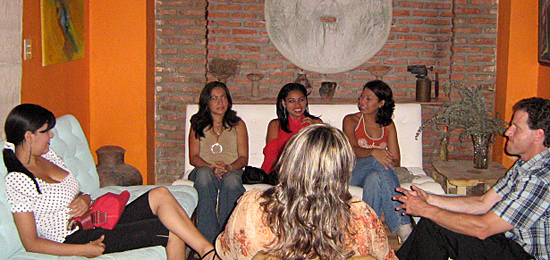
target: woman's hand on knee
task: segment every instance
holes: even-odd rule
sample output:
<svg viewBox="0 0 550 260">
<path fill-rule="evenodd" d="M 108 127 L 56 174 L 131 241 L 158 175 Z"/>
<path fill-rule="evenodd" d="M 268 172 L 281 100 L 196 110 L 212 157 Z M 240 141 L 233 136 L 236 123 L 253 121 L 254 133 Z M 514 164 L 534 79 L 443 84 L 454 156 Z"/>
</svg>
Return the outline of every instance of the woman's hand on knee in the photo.
<svg viewBox="0 0 550 260">
<path fill-rule="evenodd" d="M 371 153 L 374 158 L 383 165 L 385 169 L 393 169 L 393 157 L 392 153 L 386 150 L 380 149 L 372 149 L 372 151 Z"/>
</svg>

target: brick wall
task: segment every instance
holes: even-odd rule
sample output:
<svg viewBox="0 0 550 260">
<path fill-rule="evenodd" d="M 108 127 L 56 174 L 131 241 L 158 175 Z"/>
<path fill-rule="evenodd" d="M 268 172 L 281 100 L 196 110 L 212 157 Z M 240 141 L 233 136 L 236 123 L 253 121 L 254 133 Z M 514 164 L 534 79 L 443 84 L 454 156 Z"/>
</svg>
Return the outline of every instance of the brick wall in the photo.
<svg viewBox="0 0 550 260">
<path fill-rule="evenodd" d="M 185 105 L 191 102 L 196 103 L 200 92 L 205 83 L 215 79 L 205 71 L 209 61 L 216 57 L 240 59 L 241 63 L 240 73 L 228 80 L 228 85 L 237 102 L 247 102 L 251 84 L 245 75 L 252 72 L 265 74 L 265 78 L 260 82 L 262 96 L 274 97 L 282 85 L 295 79 L 300 69 L 283 57 L 271 43 L 267 34 L 263 12 L 264 0 L 157 0 L 157 61 L 156 129 L 157 133 L 156 170 L 158 183 L 169 183 L 183 171 L 184 157 L 183 147 L 186 140 L 184 135 Z M 366 63 L 351 71 L 335 74 L 323 74 L 308 72 L 307 76 L 315 89 L 311 97 L 318 97 L 318 89 L 322 81 L 336 81 L 339 86 L 334 96 L 347 102 L 354 102 L 364 83 L 375 78 L 368 70 L 377 65 L 390 66 L 390 70 L 382 79 L 391 85 L 397 100 L 415 100 L 415 76 L 406 71 L 407 65 L 432 65 L 439 76 L 442 87 L 450 80 L 460 80 L 469 84 L 482 84 L 491 108 L 494 101 L 497 19 L 497 0 L 394 0 L 392 30 L 385 47 Z M 425 169 L 432 172 L 430 162 L 437 159 L 441 129 L 428 129 L 423 135 Z M 471 142 L 459 143 L 457 133 L 452 133 L 449 149 L 451 158 L 471 158 Z M 439 105 L 423 105 L 423 118 L 430 118 Z M 457 98 L 456 94 L 450 98 Z"/>
</svg>

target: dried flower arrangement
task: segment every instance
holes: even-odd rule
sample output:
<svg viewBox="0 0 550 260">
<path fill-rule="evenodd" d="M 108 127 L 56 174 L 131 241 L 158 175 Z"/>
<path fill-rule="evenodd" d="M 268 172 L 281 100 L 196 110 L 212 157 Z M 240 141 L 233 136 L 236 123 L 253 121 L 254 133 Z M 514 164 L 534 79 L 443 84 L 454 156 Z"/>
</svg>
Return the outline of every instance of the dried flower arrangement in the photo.
<svg viewBox="0 0 550 260">
<path fill-rule="evenodd" d="M 208 66 L 208 70 L 210 74 L 211 74 L 219 80 L 225 82 L 230 77 L 234 76 L 238 73 L 241 62 L 235 59 L 228 59 L 214 58 Z"/>
<path fill-rule="evenodd" d="M 502 134 L 506 130 L 507 122 L 496 117 L 492 113 L 488 111 L 484 96 L 481 92 L 481 86 L 474 88 L 467 87 L 461 83 L 453 81 L 450 86 L 445 86 L 445 91 L 450 93 L 453 87 L 456 88 L 461 97 L 460 101 L 447 103 L 443 107 L 436 115 L 421 125 L 417 132 L 416 137 L 428 126 L 433 124 L 437 126 L 443 125 L 449 127 L 446 135 L 456 129 L 465 129 L 460 134 L 460 141 L 472 134 L 483 134 L 491 137 L 490 142 L 494 141 L 495 137 L 494 133 Z"/>
</svg>

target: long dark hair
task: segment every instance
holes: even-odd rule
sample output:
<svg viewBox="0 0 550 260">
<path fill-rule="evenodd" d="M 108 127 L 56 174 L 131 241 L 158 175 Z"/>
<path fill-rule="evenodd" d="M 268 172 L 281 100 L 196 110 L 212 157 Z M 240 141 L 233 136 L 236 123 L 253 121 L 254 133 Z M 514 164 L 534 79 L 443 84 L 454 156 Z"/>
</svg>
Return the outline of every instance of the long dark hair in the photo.
<svg viewBox="0 0 550 260">
<path fill-rule="evenodd" d="M 288 83 L 282 87 L 278 95 L 277 100 L 276 107 L 276 111 L 280 126 L 282 130 L 288 133 L 291 133 L 291 130 L 289 128 L 289 124 L 288 113 L 286 109 L 282 103 L 287 97 L 290 92 L 296 90 L 300 91 L 304 96 L 306 100 L 306 107 L 304 113 L 305 116 L 315 119 L 319 119 L 319 117 L 311 115 L 309 112 L 308 105 L 307 92 L 305 88 L 302 84 L 296 83 Z"/>
<path fill-rule="evenodd" d="M 56 118 L 52 112 L 38 105 L 32 104 L 20 104 L 11 110 L 6 119 L 5 126 L 6 142 L 10 142 L 17 147 L 25 141 L 25 134 L 28 130 L 34 133 L 40 128 L 46 124 L 48 128 L 40 132 L 46 132 L 52 129 L 56 123 Z M 13 150 L 4 148 L 3 151 L 4 163 L 9 173 L 10 172 L 20 172 L 32 179 L 38 192 L 41 193 L 40 189 L 33 173 L 28 170 L 16 156 Z"/>
<path fill-rule="evenodd" d="M 364 84 L 363 91 L 367 88 L 373 92 L 377 96 L 380 101 L 384 100 L 385 102 L 383 106 L 379 108 L 376 117 L 376 122 L 382 126 L 387 126 L 391 124 L 394 110 L 395 110 L 395 103 L 393 99 L 392 91 L 388 84 L 380 80 L 374 80 Z"/>
<path fill-rule="evenodd" d="M 195 132 L 195 137 L 198 139 L 205 136 L 204 133 L 204 129 L 208 127 L 210 129 L 213 125 L 213 121 L 209 104 L 211 99 L 211 93 L 214 88 L 218 87 L 222 88 L 225 92 L 227 97 L 228 105 L 227 111 L 225 113 L 223 119 L 223 128 L 231 128 L 237 125 L 240 120 L 240 117 L 238 117 L 236 111 L 232 111 L 232 99 L 229 90 L 225 84 L 221 82 L 216 81 L 214 82 L 207 83 L 201 92 L 199 100 L 199 111 L 191 117 L 190 121 L 191 123 L 191 127 Z"/>
</svg>

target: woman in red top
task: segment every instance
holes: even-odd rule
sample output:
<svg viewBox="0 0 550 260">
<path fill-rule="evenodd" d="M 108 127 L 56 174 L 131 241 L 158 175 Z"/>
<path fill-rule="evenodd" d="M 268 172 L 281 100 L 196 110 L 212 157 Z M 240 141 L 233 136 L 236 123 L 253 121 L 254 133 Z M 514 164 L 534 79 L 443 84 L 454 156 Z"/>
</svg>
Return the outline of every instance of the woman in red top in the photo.
<svg viewBox="0 0 550 260">
<path fill-rule="evenodd" d="M 346 115 L 343 121 L 343 130 L 350 142 L 357 158 L 349 185 L 363 187 L 363 200 L 373 208 L 380 217 L 384 213 L 386 222 L 392 232 L 397 234 L 402 241 L 406 240 L 412 229 L 410 217 L 404 215 L 394 209 L 402 204 L 397 201 L 393 201 L 392 197 L 398 195 L 395 189 L 400 187 L 399 180 L 393 168 L 400 166 L 400 154 L 396 128 L 392 119 L 395 106 L 391 89 L 387 84 L 379 80 L 367 82 L 358 100 L 359 112 Z"/>
<path fill-rule="evenodd" d="M 288 140 L 301 129 L 311 124 L 324 123 L 320 118 L 309 114 L 308 107 L 307 92 L 304 86 L 298 83 L 287 83 L 280 91 L 277 98 L 276 108 L 277 112 L 277 118 L 270 121 L 268 128 L 266 139 L 266 145 L 263 151 L 265 157 L 261 168 L 267 173 L 274 171 L 273 166 Z"/>
</svg>

